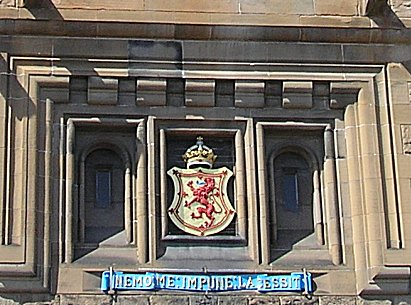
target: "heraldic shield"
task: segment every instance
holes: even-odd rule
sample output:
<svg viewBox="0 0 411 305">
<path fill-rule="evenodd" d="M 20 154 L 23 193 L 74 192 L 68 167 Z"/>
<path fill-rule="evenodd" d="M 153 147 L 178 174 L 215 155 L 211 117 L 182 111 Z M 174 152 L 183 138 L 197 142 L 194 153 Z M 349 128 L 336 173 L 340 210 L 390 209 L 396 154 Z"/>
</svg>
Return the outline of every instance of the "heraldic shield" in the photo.
<svg viewBox="0 0 411 305">
<path fill-rule="evenodd" d="M 213 163 L 216 158 L 211 149 L 204 145 L 202 141 L 202 137 L 198 137 L 196 145 L 187 150 L 183 158 L 187 165 L 188 169 L 183 169 L 176 167 L 171 168 L 167 173 L 173 180 L 175 192 L 173 200 L 168 210 L 169 217 L 177 227 L 187 233 L 199 236 L 206 236 L 218 233 L 225 229 L 232 221 L 235 215 L 235 211 L 229 200 L 227 193 L 227 185 L 230 178 L 234 173 L 226 167 L 215 169 L 211 169 Z"/>
</svg>

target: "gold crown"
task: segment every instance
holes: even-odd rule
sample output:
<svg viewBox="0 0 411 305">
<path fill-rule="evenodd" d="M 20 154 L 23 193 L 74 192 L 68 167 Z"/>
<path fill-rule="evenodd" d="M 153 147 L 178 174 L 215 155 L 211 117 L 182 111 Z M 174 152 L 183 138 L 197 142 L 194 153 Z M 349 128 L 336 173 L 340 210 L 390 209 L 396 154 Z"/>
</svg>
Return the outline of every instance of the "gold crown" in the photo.
<svg viewBox="0 0 411 305">
<path fill-rule="evenodd" d="M 198 167 L 196 166 L 203 167 L 212 168 L 213 164 L 218 156 L 214 154 L 212 149 L 205 145 L 204 146 L 203 137 L 199 136 L 198 135 L 196 144 L 189 148 L 182 157 L 188 168 Z"/>
</svg>

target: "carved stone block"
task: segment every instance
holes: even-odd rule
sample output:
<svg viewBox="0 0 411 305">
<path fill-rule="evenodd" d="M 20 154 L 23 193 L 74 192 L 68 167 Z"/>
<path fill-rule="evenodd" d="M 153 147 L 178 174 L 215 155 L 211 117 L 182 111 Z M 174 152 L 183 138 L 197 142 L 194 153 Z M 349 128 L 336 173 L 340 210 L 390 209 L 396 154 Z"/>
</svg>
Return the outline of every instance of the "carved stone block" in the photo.
<svg viewBox="0 0 411 305">
<path fill-rule="evenodd" d="M 190 305 L 218 305 L 218 297 L 216 296 L 207 296 L 201 295 L 203 296 L 190 296 Z"/>
<path fill-rule="evenodd" d="M 150 297 L 150 304 L 153 305 L 189 305 L 189 299 L 188 297 L 180 296 L 168 296 L 162 295 L 164 296 L 154 296 Z"/>
<path fill-rule="evenodd" d="M 120 77 L 119 82 L 119 104 L 124 105 L 134 105 L 136 100 L 136 81 L 133 79 L 121 79 Z"/>
<path fill-rule="evenodd" d="M 235 107 L 264 107 L 264 99 L 265 83 L 256 81 L 236 81 L 235 86 Z"/>
<path fill-rule="evenodd" d="M 60 296 L 60 305 L 90 305 L 94 304 L 109 305 L 112 303 L 111 297 L 109 295 L 93 296 L 89 296 L 69 295 L 64 295 Z"/>
<path fill-rule="evenodd" d="M 371 300 L 359 299 L 357 303 L 359 305 L 392 305 L 393 303 L 392 301 L 388 300 Z"/>
<path fill-rule="evenodd" d="M 307 109 L 312 108 L 313 104 L 312 92 L 313 92 L 313 82 L 292 82 L 286 81 L 288 82 L 283 82 L 283 108 L 300 109 Z"/>
<path fill-rule="evenodd" d="M 50 81 L 50 82 L 45 84 L 41 84 L 40 97 L 41 100 L 44 101 L 48 99 L 52 100 L 55 103 L 68 103 L 70 94 L 69 93 L 69 78 L 67 77 L 63 77 L 59 78 L 55 78 L 55 82 Z"/>
<path fill-rule="evenodd" d="M 264 297 L 253 297 L 249 298 L 249 305 L 280 305 L 280 298 L 275 296 L 266 296 Z"/>
<path fill-rule="evenodd" d="M 303 296 L 293 297 L 295 296 L 286 296 L 280 298 L 280 305 L 319 305 L 319 299 L 316 297 L 310 297 L 310 298 Z"/>
<path fill-rule="evenodd" d="M 247 305 L 248 303 L 248 302 L 247 298 L 243 297 L 242 297 L 223 296 L 222 296 L 218 298 L 218 305 Z"/>
<path fill-rule="evenodd" d="M 154 78 L 150 79 L 137 79 L 137 98 L 136 103 L 141 106 L 145 105 L 146 106 L 162 106 L 166 105 L 166 95 L 167 81 L 164 79 L 159 79 Z"/>
<path fill-rule="evenodd" d="M 338 305 L 342 304 L 347 305 L 356 305 L 356 299 L 355 297 L 331 296 L 325 296 L 320 298 L 320 305 Z"/>
<path fill-rule="evenodd" d="M 120 305 L 150 305 L 148 297 L 132 296 L 118 296 L 117 299 L 117 304 Z"/>
<path fill-rule="evenodd" d="M 0 0 L 0 7 L 11 7 L 15 6 L 15 2 L 16 4 L 15 0 Z"/>
<path fill-rule="evenodd" d="M 358 99 L 358 95 L 360 91 L 360 88 L 353 87 L 350 83 L 331 83 L 330 102 L 330 109 L 343 109 L 347 106 L 355 103 Z"/>
<path fill-rule="evenodd" d="M 411 82 L 409 82 L 407 83 L 408 91 L 408 100 L 411 104 Z"/>
<path fill-rule="evenodd" d="M 411 125 L 402 125 L 401 128 L 402 141 L 403 151 L 404 154 L 411 154 Z"/>
<path fill-rule="evenodd" d="M 118 93 L 118 79 L 112 78 L 105 78 L 97 76 L 91 76 L 88 80 L 88 103 L 90 104 L 113 105 L 117 105 Z"/>
<path fill-rule="evenodd" d="M 185 106 L 212 107 L 215 105 L 215 80 L 187 80 L 185 86 Z"/>
</svg>

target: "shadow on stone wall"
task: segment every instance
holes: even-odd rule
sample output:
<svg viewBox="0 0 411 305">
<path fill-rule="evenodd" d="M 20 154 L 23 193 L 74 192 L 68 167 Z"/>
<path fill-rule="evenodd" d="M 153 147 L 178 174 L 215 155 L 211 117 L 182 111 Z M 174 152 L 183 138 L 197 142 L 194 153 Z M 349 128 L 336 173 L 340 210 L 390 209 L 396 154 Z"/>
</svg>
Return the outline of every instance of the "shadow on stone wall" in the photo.
<svg viewBox="0 0 411 305">
<path fill-rule="evenodd" d="M 50 0 L 31 0 L 27 1 L 26 7 L 33 15 L 37 20 L 45 19 L 46 20 L 63 20 L 63 17 L 55 6 L 53 2 Z"/>
<path fill-rule="evenodd" d="M 383 0 L 381 1 L 374 0 L 369 2 L 367 6 L 366 12 L 367 16 L 375 22 L 379 27 L 386 28 L 405 28 L 405 26 L 401 20 L 392 9 L 387 2 Z"/>
</svg>

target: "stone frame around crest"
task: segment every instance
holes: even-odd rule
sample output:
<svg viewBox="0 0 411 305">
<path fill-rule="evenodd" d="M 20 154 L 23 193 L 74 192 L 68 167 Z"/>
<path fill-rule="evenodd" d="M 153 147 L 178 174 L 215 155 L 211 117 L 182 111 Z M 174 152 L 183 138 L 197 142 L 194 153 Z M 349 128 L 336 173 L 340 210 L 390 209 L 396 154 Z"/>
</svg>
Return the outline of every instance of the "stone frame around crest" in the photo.
<svg viewBox="0 0 411 305">
<path fill-rule="evenodd" d="M 239 189 L 240 180 L 244 180 L 244 165 L 239 154 L 244 153 L 236 151 L 235 170 L 233 167 L 234 176 L 230 179 L 234 179 L 234 193 L 235 193 L 232 204 L 236 206 L 238 221 L 235 236 L 212 236 L 208 237 L 182 236 L 171 235 L 167 234 L 167 230 L 169 221 L 167 214 L 167 205 L 168 201 L 165 195 L 161 197 L 161 217 L 167 219 L 162 225 L 162 240 L 167 241 L 181 241 L 182 238 L 187 242 L 195 241 L 201 243 L 201 242 L 220 241 L 224 240 L 230 242 L 239 243 L 244 243 L 246 238 L 245 223 L 238 223 L 244 221 L 245 205 L 244 194 L 240 194 L 245 191 Z M 238 129 L 212 129 L 170 128 L 160 130 L 160 145 L 162 150 L 166 150 L 167 137 L 175 135 L 187 133 L 187 135 L 194 135 L 195 133 L 207 135 L 213 135 L 213 137 L 223 136 L 234 138 L 235 147 L 242 147 L 242 140 L 237 134 L 242 132 Z M 169 167 L 165 153 L 160 153 L 161 191 L 160 193 L 166 195 L 167 193 L 167 176 L 164 175 Z"/>
<path fill-rule="evenodd" d="M 159 257 L 165 248 L 182 243 L 194 246 L 209 245 L 223 245 L 247 247 L 251 258 L 255 260 L 257 256 L 258 241 L 249 239 L 254 238 L 257 228 L 256 223 L 252 218 L 256 213 L 256 204 L 253 199 L 254 188 L 253 179 L 247 177 L 246 173 L 250 173 L 255 170 L 252 162 L 245 161 L 253 157 L 252 144 L 252 122 L 248 120 L 241 120 L 229 121 L 215 120 L 210 128 L 210 122 L 199 120 L 182 121 L 178 120 L 149 120 L 148 125 L 155 124 L 156 135 L 152 135 L 148 142 L 154 141 L 154 145 L 149 145 L 154 151 L 148 153 L 148 161 L 150 165 L 158 164 L 156 171 L 159 176 L 158 204 L 150 204 L 148 213 L 152 215 L 154 211 L 160 211 L 156 218 L 156 223 L 152 228 L 151 234 L 158 236 L 156 248 L 152 249 L 152 256 Z M 232 170 L 235 175 L 230 179 L 234 179 L 234 199 L 232 203 L 237 213 L 236 222 L 236 232 L 235 236 L 216 235 L 203 237 L 184 235 L 168 235 L 168 225 L 169 221 L 167 211 L 168 206 L 167 189 L 167 170 L 174 165 L 167 163 L 167 138 L 175 136 L 189 136 L 194 138 L 199 134 L 209 137 L 230 137 L 233 141 L 235 160 Z M 155 159 L 150 158 L 155 155 Z"/>
</svg>

